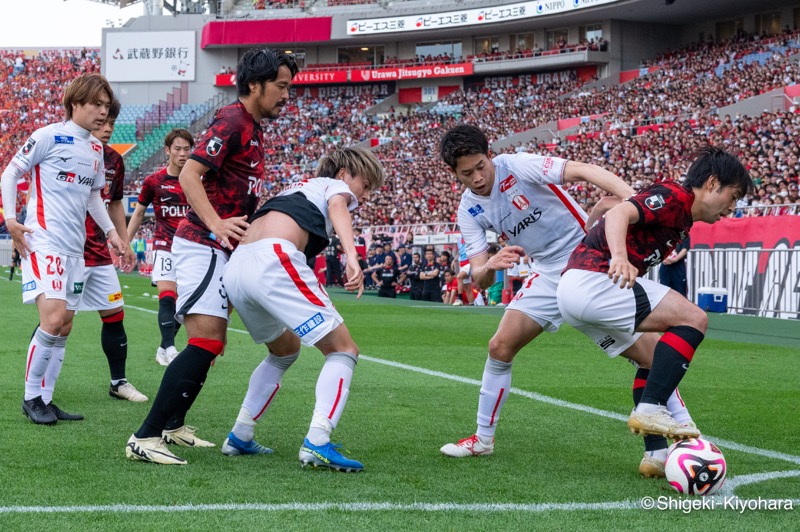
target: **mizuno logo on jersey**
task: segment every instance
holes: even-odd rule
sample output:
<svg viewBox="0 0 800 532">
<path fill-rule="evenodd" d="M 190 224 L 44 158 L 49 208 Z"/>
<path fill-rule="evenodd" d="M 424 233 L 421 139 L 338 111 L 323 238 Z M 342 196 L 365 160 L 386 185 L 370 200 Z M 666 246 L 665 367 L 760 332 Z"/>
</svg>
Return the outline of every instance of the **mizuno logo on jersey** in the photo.
<svg viewBox="0 0 800 532">
<path fill-rule="evenodd" d="M 645 205 L 651 210 L 657 210 L 665 206 L 665 201 L 662 195 L 658 193 L 658 195 L 648 197 L 645 201 Z"/>
<path fill-rule="evenodd" d="M 221 138 L 215 136 L 210 139 L 207 146 L 206 151 L 208 155 L 212 156 L 216 156 L 221 150 L 223 146 L 223 142 Z"/>
<path fill-rule="evenodd" d="M 294 329 L 295 334 L 302 338 L 313 330 L 325 321 L 321 313 L 318 312 L 302 324 Z"/>
<path fill-rule="evenodd" d="M 500 192 L 506 192 L 518 183 L 516 179 L 513 175 L 511 175 L 500 183 Z"/>
<path fill-rule="evenodd" d="M 64 144 L 73 145 L 74 143 L 74 137 L 70 136 L 55 135 L 55 144 Z"/>
<path fill-rule="evenodd" d="M 522 233 L 525 229 L 536 222 L 540 218 L 542 213 L 540 209 L 536 208 L 533 212 L 524 218 L 513 227 L 508 230 L 514 238 L 515 237 Z"/>
<path fill-rule="evenodd" d="M 479 215 L 484 213 L 484 209 L 478 204 L 473 207 L 469 208 L 468 211 L 471 215 L 471 216 L 476 217 Z"/>
</svg>

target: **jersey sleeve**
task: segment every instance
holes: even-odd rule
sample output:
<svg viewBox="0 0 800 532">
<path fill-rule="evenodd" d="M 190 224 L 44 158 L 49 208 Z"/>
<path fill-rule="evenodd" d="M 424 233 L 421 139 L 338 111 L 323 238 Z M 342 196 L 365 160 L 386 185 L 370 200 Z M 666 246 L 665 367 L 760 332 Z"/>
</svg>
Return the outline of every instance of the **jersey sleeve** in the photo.
<svg viewBox="0 0 800 532">
<path fill-rule="evenodd" d="M 24 172 L 30 171 L 44 159 L 52 145 L 53 136 L 44 129 L 39 129 L 32 134 L 14 156 L 11 162 L 17 167 Z"/>
<path fill-rule="evenodd" d="M 112 201 L 121 201 L 124 197 L 125 166 L 122 157 L 115 153 L 114 161 L 115 171 L 113 186 L 110 199 Z"/>
<path fill-rule="evenodd" d="M 325 199 L 327 203 L 335 196 L 341 194 L 348 197 L 348 210 L 352 211 L 358 207 L 358 201 L 356 197 L 349 188 L 343 181 L 329 178 L 327 177 L 325 187 Z"/>
<path fill-rule="evenodd" d="M 218 171 L 227 157 L 241 149 L 241 124 L 230 115 L 226 109 L 222 109 L 216 116 L 214 120 L 195 147 L 190 157 L 204 165 Z"/>
<path fill-rule="evenodd" d="M 469 259 L 478 255 L 484 252 L 488 249 L 488 242 L 486 238 L 485 229 L 480 226 L 475 220 L 474 216 L 470 213 L 467 207 L 462 203 L 459 207 L 457 217 L 459 227 L 465 243 L 466 253 L 466 258 Z"/>
<path fill-rule="evenodd" d="M 560 158 L 524 153 L 509 155 L 502 155 L 497 157 L 498 163 L 506 165 L 508 167 L 510 174 L 520 179 L 537 185 L 558 184 L 562 184 L 567 160 Z"/>
<path fill-rule="evenodd" d="M 94 176 L 94 181 L 91 190 L 102 190 L 106 184 L 105 162 L 104 149 L 102 143 L 98 140 L 96 140 L 92 137 L 90 137 L 90 146 L 98 160 L 97 171 Z"/>
<path fill-rule="evenodd" d="M 676 227 L 680 228 L 685 226 L 685 214 L 686 204 L 677 195 L 675 190 L 663 185 L 655 185 L 627 199 L 638 209 L 640 217 L 636 225 L 656 224 L 665 227 Z"/>
<path fill-rule="evenodd" d="M 144 181 L 140 192 L 137 198 L 137 202 L 145 207 L 149 206 L 153 202 L 155 189 L 154 184 L 154 175 L 149 175 Z"/>
</svg>

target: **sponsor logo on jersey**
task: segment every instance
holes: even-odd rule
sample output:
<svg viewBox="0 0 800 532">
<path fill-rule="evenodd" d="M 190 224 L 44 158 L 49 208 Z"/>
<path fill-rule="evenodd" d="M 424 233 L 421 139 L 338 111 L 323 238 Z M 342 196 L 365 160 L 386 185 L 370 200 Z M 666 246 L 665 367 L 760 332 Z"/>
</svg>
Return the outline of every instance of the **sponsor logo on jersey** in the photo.
<svg viewBox="0 0 800 532">
<path fill-rule="evenodd" d="M 160 208 L 162 217 L 185 217 L 188 210 L 188 206 L 184 205 L 161 205 Z"/>
<path fill-rule="evenodd" d="M 74 137 L 71 136 L 55 135 L 55 144 L 62 144 L 73 145 L 74 143 Z"/>
<path fill-rule="evenodd" d="M 516 178 L 512 175 L 511 175 L 500 183 L 500 192 L 505 192 L 517 184 Z"/>
<path fill-rule="evenodd" d="M 106 176 L 114 176 L 116 173 L 114 169 L 112 168 L 106 168 L 105 171 Z"/>
<path fill-rule="evenodd" d="M 476 217 L 479 215 L 484 213 L 484 210 L 480 204 L 478 204 L 473 207 L 469 208 L 468 211 L 471 215 L 471 216 Z"/>
<path fill-rule="evenodd" d="M 310 318 L 303 323 L 294 329 L 295 334 L 302 338 L 324 322 L 324 318 L 321 313 L 318 312 Z"/>
<path fill-rule="evenodd" d="M 602 340 L 598 341 L 597 344 L 600 348 L 604 350 L 613 345 L 616 341 L 613 337 L 609 336 L 605 336 Z"/>
<path fill-rule="evenodd" d="M 528 227 L 536 222 L 541 217 L 542 213 L 540 209 L 535 208 L 532 213 L 528 215 L 519 222 L 513 227 L 508 230 L 511 234 L 511 236 L 515 237 L 519 235 Z M 505 240 L 509 240 L 505 237 L 505 233 L 504 231 L 503 236 Z"/>
<path fill-rule="evenodd" d="M 30 153 L 34 146 L 35 146 L 36 142 L 33 138 L 29 138 L 21 150 L 22 154 L 27 155 Z"/>
<path fill-rule="evenodd" d="M 94 183 L 94 179 L 91 177 L 81 176 L 71 172 L 60 171 L 57 175 L 56 179 L 63 182 L 72 183 L 76 182 L 81 185 L 90 186 Z"/>
<path fill-rule="evenodd" d="M 65 157 L 57 156 L 58 159 L 63 160 L 61 161 L 65 163 L 69 160 L 73 158 L 71 157 Z"/>
<path fill-rule="evenodd" d="M 258 140 L 254 139 L 251 139 L 250 144 L 250 146 L 259 147 L 259 143 Z"/>
<path fill-rule="evenodd" d="M 547 176 L 549 172 L 553 167 L 555 163 L 552 157 L 546 157 L 543 162 L 542 168 L 542 172 L 544 176 Z"/>
<path fill-rule="evenodd" d="M 102 153 L 102 151 L 103 149 L 101 144 L 96 143 L 92 143 L 91 145 L 93 150 L 97 152 L 98 153 Z"/>
<path fill-rule="evenodd" d="M 36 289 L 36 282 L 34 281 L 30 281 L 30 282 L 23 284 L 22 289 L 23 292 L 31 291 Z"/>
<path fill-rule="evenodd" d="M 661 193 L 653 196 L 648 197 L 645 201 L 645 205 L 651 210 L 657 210 L 665 206 L 665 201 Z"/>
<path fill-rule="evenodd" d="M 516 196 L 512 200 L 512 202 L 517 209 L 522 211 L 527 210 L 530 206 L 528 199 L 523 195 L 521 194 Z"/>
<path fill-rule="evenodd" d="M 111 302 L 116 302 L 122 300 L 123 296 L 121 292 L 116 292 L 118 293 L 110 294 L 108 296 L 108 301 Z"/>
<path fill-rule="evenodd" d="M 84 282 L 75 282 L 73 286 L 73 293 L 76 294 L 82 294 L 84 287 Z"/>
<path fill-rule="evenodd" d="M 211 156 L 215 156 L 219 153 L 223 146 L 223 142 L 221 138 L 214 136 L 208 143 L 206 149 L 207 154 Z"/>
<path fill-rule="evenodd" d="M 174 185 L 165 185 L 164 184 L 160 185 L 160 187 L 161 189 L 172 190 L 176 188 Z"/>
</svg>

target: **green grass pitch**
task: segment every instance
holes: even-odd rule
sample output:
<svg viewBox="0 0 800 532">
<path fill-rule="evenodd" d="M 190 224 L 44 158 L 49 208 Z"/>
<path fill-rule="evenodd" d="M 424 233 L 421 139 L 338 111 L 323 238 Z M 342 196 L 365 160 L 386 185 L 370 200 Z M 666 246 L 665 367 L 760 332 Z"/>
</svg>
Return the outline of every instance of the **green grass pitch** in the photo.
<svg viewBox="0 0 800 532">
<path fill-rule="evenodd" d="M 285 377 L 279 394 L 256 432 L 258 441 L 276 450 L 273 456 L 225 457 L 216 449 L 173 448 L 190 465 L 168 467 L 125 460 L 124 444 L 146 415 L 149 405 L 117 401 L 108 397 L 108 367 L 99 342 L 100 320 L 94 311 L 77 315 L 54 400 L 65 410 L 83 413 L 87 420 L 48 427 L 34 426 L 21 414 L 25 353 L 36 318 L 35 307 L 21 304 L 21 284 L 0 279 L 0 355 L 4 369 L 0 376 L 0 530 L 112 530 L 218 530 L 225 528 L 252 530 L 596 530 L 676 528 L 756 530 L 797 528 L 798 511 L 644 510 L 639 507 L 642 497 L 678 499 L 664 480 L 640 479 L 637 469 L 642 453 L 642 440 L 629 434 L 623 420 L 630 410 L 633 367 L 620 360 L 609 360 L 590 341 L 569 327 L 543 336 L 520 353 L 514 363 L 513 388 L 501 416 L 494 456 L 457 460 L 440 456 L 439 446 L 474 433 L 478 388 L 489 342 L 503 311 L 383 300 L 368 292 L 360 301 L 342 291 L 331 294 L 363 355 L 355 374 L 346 411 L 333 438 L 366 466 L 363 474 L 344 474 L 300 469 L 297 453 L 310 421 L 316 380 L 323 356 L 307 348 Z M 702 345 L 680 390 L 702 432 L 719 444 L 728 461 L 728 482 L 741 499 L 788 499 L 800 506 L 800 331 L 796 322 L 714 315 L 707 340 Z M 198 435 L 221 445 L 237 414 L 251 371 L 265 357 L 265 347 L 254 345 L 235 315 L 226 352 L 213 369 L 186 422 L 198 427 Z M 153 359 L 159 339 L 155 292 L 145 277 L 122 275 L 126 305 L 125 324 L 129 340 L 128 379 L 153 400 L 164 370 Z M 177 340 L 180 349 L 186 342 L 183 330 Z"/>
</svg>

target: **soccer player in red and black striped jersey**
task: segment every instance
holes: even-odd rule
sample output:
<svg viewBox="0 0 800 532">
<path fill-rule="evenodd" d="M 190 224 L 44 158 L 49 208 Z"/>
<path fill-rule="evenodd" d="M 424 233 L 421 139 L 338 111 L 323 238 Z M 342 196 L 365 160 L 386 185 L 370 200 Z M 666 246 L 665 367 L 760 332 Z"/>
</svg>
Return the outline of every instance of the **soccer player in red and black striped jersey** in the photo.
<svg viewBox="0 0 800 532">
<path fill-rule="evenodd" d="M 185 219 L 188 205 L 179 181 L 179 175 L 189 157 L 195 141 L 190 132 L 184 129 L 174 129 L 165 136 L 165 153 L 168 159 L 168 165 L 144 179 L 138 202 L 127 229 L 129 240 L 132 240 L 144 219 L 146 208 L 152 204 L 155 212 L 154 259 L 151 279 L 158 291 L 159 305 L 158 320 L 161 337 L 161 342 L 156 354 L 156 361 L 166 367 L 178 354 L 174 344 L 175 335 L 180 325 L 175 319 L 177 291 L 176 272 L 171 249 L 175 232 L 181 222 Z"/>
<path fill-rule="evenodd" d="M 718 148 L 707 146 L 699 151 L 682 184 L 666 182 L 651 186 L 609 210 L 572 253 L 557 290 L 558 306 L 565 320 L 578 328 L 587 326 L 611 331 L 664 333 L 655 348 L 652 365 L 640 399 L 627 423 L 633 432 L 676 438 L 697 437 L 700 432 L 675 420 L 666 407 L 669 396 L 675 391 L 705 334 L 708 320 L 704 311 L 677 292 L 656 282 L 640 277 L 664 260 L 685 237 L 695 221 L 713 223 L 733 212 L 738 199 L 755 190 L 752 180 L 743 165 L 732 155 Z"/>
<path fill-rule="evenodd" d="M 168 366 L 150 412 L 139 430 L 131 436 L 126 446 L 126 456 L 131 459 L 167 464 L 183 464 L 187 463 L 169 451 L 163 442 L 189 446 L 215 446 L 193 435 L 194 429 L 184 424 L 184 418 L 200 391 L 213 360 L 224 351 L 230 308 L 221 275 L 231 253 L 249 226 L 247 220 L 254 213 L 264 180 L 264 139 L 260 124 L 261 119 L 276 119 L 288 100 L 291 83 L 298 70 L 293 56 L 265 48 L 247 50 L 237 65 L 238 101 L 219 110 L 211 125 L 198 143 L 180 175 L 180 182 L 190 207 L 187 217 L 178 227 L 172 247 L 177 276 L 177 319 L 185 323 L 189 344 Z M 279 356 L 291 353 L 275 353 Z"/>
<path fill-rule="evenodd" d="M 82 294 L 78 310 L 97 310 L 102 321 L 101 344 L 109 366 L 111 380 L 108 394 L 113 398 L 139 402 L 146 402 L 148 398 L 127 381 L 126 372 L 127 350 L 128 341 L 124 325 L 123 297 L 119 280 L 109 249 L 105 233 L 91 217 L 86 216 L 86 241 L 84 247 L 84 258 L 85 264 Z M 115 123 L 121 109 L 120 102 L 115 99 L 111 105 L 108 116 L 102 127 L 92 130 L 92 135 L 102 142 L 105 173 L 105 185 L 101 191 L 101 196 L 106 205 L 109 216 L 118 234 L 125 238 L 125 212 L 122 204 L 125 169 L 122 157 L 108 143 L 113 133 Z M 130 272 L 135 262 L 135 257 L 127 242 L 121 265 L 123 271 Z M 47 370 L 53 370 L 54 363 Z"/>
</svg>

